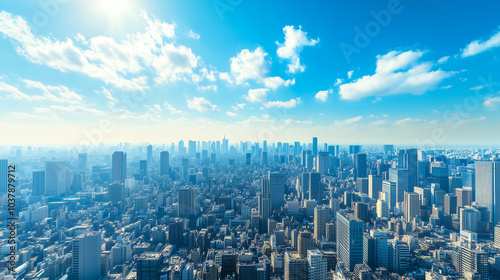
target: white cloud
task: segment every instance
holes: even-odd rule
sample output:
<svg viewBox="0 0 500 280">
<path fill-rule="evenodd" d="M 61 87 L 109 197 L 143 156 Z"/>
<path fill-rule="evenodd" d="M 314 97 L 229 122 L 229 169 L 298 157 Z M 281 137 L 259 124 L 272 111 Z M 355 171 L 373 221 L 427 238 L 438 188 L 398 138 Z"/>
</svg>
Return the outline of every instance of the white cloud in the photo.
<svg viewBox="0 0 500 280">
<path fill-rule="evenodd" d="M 336 120 L 335 121 L 335 125 L 337 126 L 352 125 L 357 123 L 361 121 L 362 117 L 363 116 L 356 116 L 358 117 L 349 118 L 345 120 L 340 121 Z"/>
<path fill-rule="evenodd" d="M 315 96 L 316 100 L 323 102 L 326 102 L 328 98 L 328 95 L 332 93 L 332 92 L 331 88 L 330 90 L 319 91 Z"/>
<path fill-rule="evenodd" d="M 352 69 L 350 72 L 349 70 L 347 74 L 348 78 L 348 79 L 352 79 L 351 78 L 354 72 Z"/>
<path fill-rule="evenodd" d="M 230 64 L 231 72 L 237 84 L 242 84 L 248 80 L 253 80 L 260 81 L 264 78 L 267 71 L 266 62 L 265 58 L 268 54 L 260 47 L 257 47 L 254 51 L 250 51 L 247 49 L 243 50 L 234 57 L 230 59 Z"/>
<path fill-rule="evenodd" d="M 230 76 L 227 72 L 223 72 L 219 73 L 219 78 L 220 80 L 224 80 L 229 84 L 233 84 L 233 81 Z"/>
<path fill-rule="evenodd" d="M 264 88 L 260 88 L 258 89 L 250 89 L 247 96 L 245 96 L 245 99 L 251 102 L 259 102 L 263 103 L 266 100 L 269 89 Z"/>
<path fill-rule="evenodd" d="M 334 85 L 335 86 L 339 85 L 343 83 L 343 80 L 339 78 L 338 77 Z"/>
<path fill-rule="evenodd" d="M 442 90 L 446 89 L 449 89 L 453 86 L 451 85 L 448 85 L 440 87 L 440 89 L 444 89 Z"/>
<path fill-rule="evenodd" d="M 475 55 L 486 51 L 493 48 L 498 47 L 500 46 L 500 31 L 498 31 L 488 39 L 485 41 L 475 40 L 468 44 L 462 51 L 461 57 L 465 57 L 473 56 Z"/>
<path fill-rule="evenodd" d="M 282 29 L 285 35 L 285 41 L 283 44 L 276 42 L 278 46 L 277 55 L 281 58 L 289 60 L 288 69 L 291 73 L 303 72 L 305 69 L 304 65 L 301 64 L 299 54 L 302 50 L 304 46 L 314 46 L 319 42 L 319 38 L 317 39 L 307 39 L 307 32 L 303 32 L 300 25 L 298 29 L 293 28 L 295 26 L 286 26 Z"/>
<path fill-rule="evenodd" d="M 189 30 L 186 35 L 191 38 L 199 40 L 197 39 L 200 39 L 200 35 L 199 34 L 194 32 L 193 30 Z"/>
<path fill-rule="evenodd" d="M 263 79 L 264 85 L 268 88 L 275 90 L 279 87 L 281 86 L 285 86 L 287 87 L 295 84 L 295 79 L 291 79 L 285 80 L 278 76 L 274 77 L 268 77 Z"/>
<path fill-rule="evenodd" d="M 188 108 L 196 110 L 200 112 L 205 112 L 209 110 L 211 110 L 213 111 L 217 109 L 217 106 L 210 103 L 209 101 L 202 97 L 194 97 L 194 98 L 187 101 L 188 103 Z"/>
<path fill-rule="evenodd" d="M 197 87 L 197 89 L 202 91 L 213 90 L 215 92 L 217 92 L 218 87 L 216 86 L 218 85 L 209 85 L 207 86 L 201 86 Z"/>
<path fill-rule="evenodd" d="M 82 34 L 76 34 L 76 41 L 70 38 L 60 40 L 47 36 L 38 36 L 33 34 L 27 22 L 21 17 L 2 11 L 0 15 L 0 32 L 17 42 L 17 52 L 31 62 L 47 66 L 65 72 L 77 72 L 102 81 L 115 87 L 125 90 L 142 90 L 148 87 L 149 73 L 153 73 L 152 77 L 157 83 L 174 82 L 192 74 L 193 69 L 197 67 L 199 58 L 187 47 L 171 42 L 175 35 L 175 25 L 151 18 L 143 11 L 141 15 L 146 23 L 145 32 L 127 34 L 123 40 L 119 42 L 110 37 L 102 36 L 96 36 L 86 40 Z"/>
<path fill-rule="evenodd" d="M 423 121 L 422 119 L 406 118 L 404 119 L 402 119 L 395 122 L 397 125 L 404 126 L 408 125 L 412 123 L 422 122 Z"/>
<path fill-rule="evenodd" d="M 233 110 L 237 111 L 241 109 L 241 110 L 244 109 L 244 108 L 246 104 L 244 103 L 236 103 L 236 106 L 230 106 L 234 109 Z"/>
<path fill-rule="evenodd" d="M 309 120 L 307 121 L 296 120 L 290 119 L 286 119 L 285 122 L 286 125 L 298 124 L 299 125 L 308 124 L 312 124 L 313 122 Z"/>
<path fill-rule="evenodd" d="M 173 107 L 174 106 L 170 104 L 166 101 L 165 100 L 164 105 L 165 109 L 169 111 L 173 114 L 177 114 L 182 113 L 182 111 L 177 109 Z"/>
<path fill-rule="evenodd" d="M 445 56 L 441 58 L 438 60 L 439 65 L 440 64 L 443 64 L 447 62 L 450 57 L 449 56 Z"/>
<path fill-rule="evenodd" d="M 99 110 L 79 105 L 70 105 L 66 106 L 58 105 L 52 105 L 49 107 L 39 107 L 35 108 L 35 112 L 38 113 L 54 114 L 58 112 L 64 113 L 79 114 L 84 114 L 88 113 L 93 114 L 100 116 L 104 116 L 107 115 L 103 112 Z"/>
<path fill-rule="evenodd" d="M 487 97 L 484 102 L 483 105 L 488 108 L 493 109 L 500 105 L 500 97 Z"/>
<path fill-rule="evenodd" d="M 24 86 L 24 90 L 34 91 L 40 91 L 42 94 L 37 94 L 29 93 L 22 91 L 17 87 L 4 82 L 0 81 L 0 93 L 7 93 L 6 97 L 9 98 L 25 100 L 30 101 L 37 101 L 46 100 L 58 103 L 71 103 L 76 104 L 81 103 L 83 99 L 82 96 L 62 85 L 56 86 L 46 85 L 41 83 L 41 82 L 23 79 Z"/>
<path fill-rule="evenodd" d="M 275 107 L 278 108 L 293 108 L 297 106 L 301 102 L 301 98 L 300 97 L 295 99 L 291 99 L 288 101 L 269 101 L 264 104 L 267 108 Z"/>
<path fill-rule="evenodd" d="M 239 115 L 233 112 L 227 111 L 226 114 L 231 117 L 235 117 Z"/>
<path fill-rule="evenodd" d="M 480 90 L 486 87 L 484 86 L 486 85 L 477 85 L 479 86 L 475 86 L 469 89 L 475 91 Z"/>
<path fill-rule="evenodd" d="M 375 96 L 383 96 L 403 94 L 422 94 L 437 87 L 441 81 L 453 74 L 452 72 L 446 72 L 439 69 L 432 72 L 433 63 L 428 62 L 418 63 L 418 59 L 425 53 L 421 51 L 410 51 L 404 52 L 396 51 L 392 51 L 387 54 L 382 56 L 377 56 L 377 65 L 375 74 L 364 76 L 350 83 L 341 84 L 339 93 L 342 99 L 349 100 L 358 100 L 366 97 Z"/>
</svg>

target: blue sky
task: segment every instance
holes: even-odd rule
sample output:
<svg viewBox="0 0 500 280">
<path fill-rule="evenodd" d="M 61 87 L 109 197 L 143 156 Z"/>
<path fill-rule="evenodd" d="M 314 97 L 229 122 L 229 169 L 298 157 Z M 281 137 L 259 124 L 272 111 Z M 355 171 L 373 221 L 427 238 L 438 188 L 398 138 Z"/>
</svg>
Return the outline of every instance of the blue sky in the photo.
<svg viewBox="0 0 500 280">
<path fill-rule="evenodd" d="M 219 0 L 213 1 L 52 0 L 29 5 L 21 4 L 17 1 L 3 1 L 0 5 L 0 110 L 3 144 L 126 142 L 171 143 L 181 139 L 220 140 L 225 134 L 231 141 L 308 141 L 316 135 L 320 142 L 337 143 L 428 145 L 497 145 L 499 137 L 500 77 L 500 22 L 497 17 L 500 3 L 490 1 L 277 1 Z"/>
</svg>

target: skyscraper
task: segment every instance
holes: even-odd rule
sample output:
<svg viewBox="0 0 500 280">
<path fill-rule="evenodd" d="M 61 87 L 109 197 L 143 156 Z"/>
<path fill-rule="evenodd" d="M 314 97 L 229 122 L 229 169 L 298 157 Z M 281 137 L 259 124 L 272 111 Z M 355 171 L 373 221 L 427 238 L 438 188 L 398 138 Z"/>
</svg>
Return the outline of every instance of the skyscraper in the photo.
<svg viewBox="0 0 500 280">
<path fill-rule="evenodd" d="M 70 172 L 67 166 L 67 162 L 63 161 L 53 161 L 51 162 L 46 162 L 46 169 L 45 173 L 46 177 L 45 192 L 46 195 L 60 195 L 66 193 L 69 187 L 70 181 Z"/>
<path fill-rule="evenodd" d="M 312 172 L 307 174 L 309 174 L 309 182 L 308 187 L 309 185 L 309 192 L 308 190 L 309 196 L 309 200 L 315 200 L 318 204 L 321 203 L 323 191 L 321 181 L 321 174 L 317 172 Z"/>
<path fill-rule="evenodd" d="M 445 194 L 444 199 L 444 210 L 445 214 L 449 215 L 456 214 L 457 212 L 457 196 L 454 194 Z"/>
<path fill-rule="evenodd" d="M 98 280 L 101 276 L 101 232 L 87 232 L 75 238 L 72 243 L 72 270 L 70 280 Z"/>
<path fill-rule="evenodd" d="M 167 175 L 169 174 L 170 165 L 169 167 L 169 152 L 167 151 L 162 151 L 160 154 L 160 176 Z"/>
<path fill-rule="evenodd" d="M 330 156 L 328 152 L 319 152 L 316 163 L 317 163 L 316 170 L 318 172 L 322 175 L 324 175 L 328 174 L 329 170 L 329 166 Z"/>
<path fill-rule="evenodd" d="M 162 258 L 160 253 L 152 252 L 145 252 L 138 258 L 137 263 L 137 280 L 159 280 L 162 261 L 161 263 Z"/>
<path fill-rule="evenodd" d="M 491 214 L 490 220 L 494 225 L 500 222 L 500 207 L 498 203 L 500 203 L 500 162 L 486 161 L 478 161 L 475 163 L 476 169 L 476 184 L 475 182 L 476 201 L 479 205 L 484 206 L 488 208 Z"/>
<path fill-rule="evenodd" d="M 194 189 L 190 187 L 187 187 L 179 189 L 178 200 L 178 216 L 187 218 L 191 217 L 195 215 L 195 196 Z"/>
<path fill-rule="evenodd" d="M 368 194 L 370 198 L 374 199 L 378 199 L 379 197 L 379 192 L 382 191 L 382 178 L 381 176 L 373 175 L 369 175 L 368 178 Z"/>
<path fill-rule="evenodd" d="M 363 263 L 363 222 L 355 217 L 351 214 L 341 211 L 336 213 L 337 217 L 337 259 L 345 263 L 347 269 L 352 272 L 355 265 Z"/>
<path fill-rule="evenodd" d="M 307 254 L 308 272 L 308 280 L 326 280 L 327 278 L 327 260 L 324 258 L 319 250 L 308 250 Z"/>
<path fill-rule="evenodd" d="M 153 162 L 153 149 L 152 145 L 148 145 L 147 148 L 147 164 L 150 166 L 152 166 Z"/>
<path fill-rule="evenodd" d="M 140 173 L 141 177 L 146 177 L 148 173 L 148 161 L 146 160 L 140 160 L 139 164 L 140 168 Z"/>
<path fill-rule="evenodd" d="M 276 209 L 278 210 L 282 207 L 284 206 L 284 182 L 285 178 L 284 174 L 276 172 L 270 172 L 269 171 L 268 176 L 270 187 L 271 199 L 271 203 L 272 209 Z"/>
<path fill-rule="evenodd" d="M 411 222 L 414 217 L 419 216 L 420 216 L 420 207 L 421 205 L 420 198 L 419 194 L 412 192 L 407 192 L 403 195 L 405 195 L 404 202 L 404 215 L 407 222 Z"/>
<path fill-rule="evenodd" d="M 405 149 L 399 150 L 398 159 L 398 168 L 404 169 L 408 169 L 408 191 L 413 193 L 413 188 L 419 186 L 418 177 L 417 167 L 418 163 L 418 154 L 417 149 Z"/>
<path fill-rule="evenodd" d="M 307 256 L 307 252 L 308 250 L 312 250 L 316 248 L 315 242 L 310 232 L 304 231 L 300 231 L 298 237 L 298 252 L 301 258 L 306 258 Z"/>
<path fill-rule="evenodd" d="M 113 153 L 112 158 L 112 181 L 115 182 L 119 182 L 124 183 L 127 176 L 127 156 L 125 152 L 119 151 L 117 151 Z"/>
<path fill-rule="evenodd" d="M 367 176 L 367 155 L 365 154 L 355 154 L 353 155 L 354 159 L 354 177 L 355 179 L 360 178 L 366 178 Z"/>
<path fill-rule="evenodd" d="M 307 263 L 305 259 L 303 258 L 298 254 L 289 252 L 285 252 L 285 263 L 284 276 L 285 280 L 302 280 L 307 279 L 308 275 L 307 274 Z"/>
<path fill-rule="evenodd" d="M 389 210 L 393 211 L 396 205 L 397 196 L 396 187 L 396 183 L 391 181 L 385 180 L 384 180 L 382 184 L 382 190 L 385 194 L 385 200 L 388 204 Z"/>
<path fill-rule="evenodd" d="M 318 148 L 317 137 L 313 137 L 312 148 L 312 154 L 316 157 L 318 154 Z"/>
<path fill-rule="evenodd" d="M 6 159 L 0 159 L 0 194 L 2 194 L 7 193 L 8 189 L 8 160 Z"/>
<path fill-rule="evenodd" d="M 36 196 L 40 196 L 45 194 L 45 171 L 34 171 L 33 174 L 32 195 Z"/>
<path fill-rule="evenodd" d="M 315 238 L 317 242 L 321 241 L 323 237 L 326 237 L 326 225 L 328 214 L 328 208 L 317 206 L 314 210 L 314 238 Z"/>
<path fill-rule="evenodd" d="M 389 171 L 389 181 L 396 183 L 396 203 L 403 202 L 404 200 L 404 193 L 409 191 L 409 173 L 407 169 L 397 169 L 391 168 Z"/>
</svg>

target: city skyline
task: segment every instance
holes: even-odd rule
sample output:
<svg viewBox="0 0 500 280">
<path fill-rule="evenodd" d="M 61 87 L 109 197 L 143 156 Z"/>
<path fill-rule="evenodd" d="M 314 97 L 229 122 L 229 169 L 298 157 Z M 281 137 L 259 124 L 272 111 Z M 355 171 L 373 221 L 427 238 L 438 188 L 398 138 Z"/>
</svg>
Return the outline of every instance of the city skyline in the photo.
<svg viewBox="0 0 500 280">
<path fill-rule="evenodd" d="M 53 0 L 29 6 L 10 1 L 0 5 L 0 52 L 3 60 L 0 66 L 0 114 L 5 120 L 0 126 L 9 136 L 0 138 L 0 145 L 94 144 L 101 143 L 169 143 L 181 140 L 219 140 L 225 137 L 232 141 L 271 142 L 309 141 L 312 136 L 318 137 L 320 143 L 349 144 L 393 144 L 414 147 L 457 145 L 496 146 L 500 131 L 494 129 L 500 117 L 500 73 L 498 66 L 500 39 L 499 24 L 496 13 L 500 4 L 492 2 L 479 5 L 467 2 L 398 1 L 353 3 L 324 3 L 319 1 L 288 6 L 279 1 L 271 3 L 242 1 L 174 2 L 115 0 L 82 2 Z"/>
</svg>

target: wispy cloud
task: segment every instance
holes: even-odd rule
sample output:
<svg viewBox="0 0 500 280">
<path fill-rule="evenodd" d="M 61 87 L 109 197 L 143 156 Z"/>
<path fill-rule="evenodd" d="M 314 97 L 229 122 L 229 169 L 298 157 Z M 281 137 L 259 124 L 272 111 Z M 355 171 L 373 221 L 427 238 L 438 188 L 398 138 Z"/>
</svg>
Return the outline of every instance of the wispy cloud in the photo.
<svg viewBox="0 0 500 280">
<path fill-rule="evenodd" d="M 461 56 L 464 57 L 470 57 L 489 50 L 500 46 L 500 30 L 499 30 L 489 38 L 485 41 L 477 40 L 473 41 L 466 46 L 462 51 Z"/>
<path fill-rule="evenodd" d="M 293 26 L 286 26 L 282 29 L 285 35 L 285 42 L 283 43 L 275 42 L 278 46 L 277 55 L 281 58 L 289 60 L 288 69 L 290 73 L 304 72 L 305 66 L 301 64 L 299 55 L 302 50 L 304 46 L 314 46 L 319 42 L 319 38 L 317 39 L 308 39 L 307 32 L 302 31 L 301 26 L 297 29 Z"/>
</svg>

